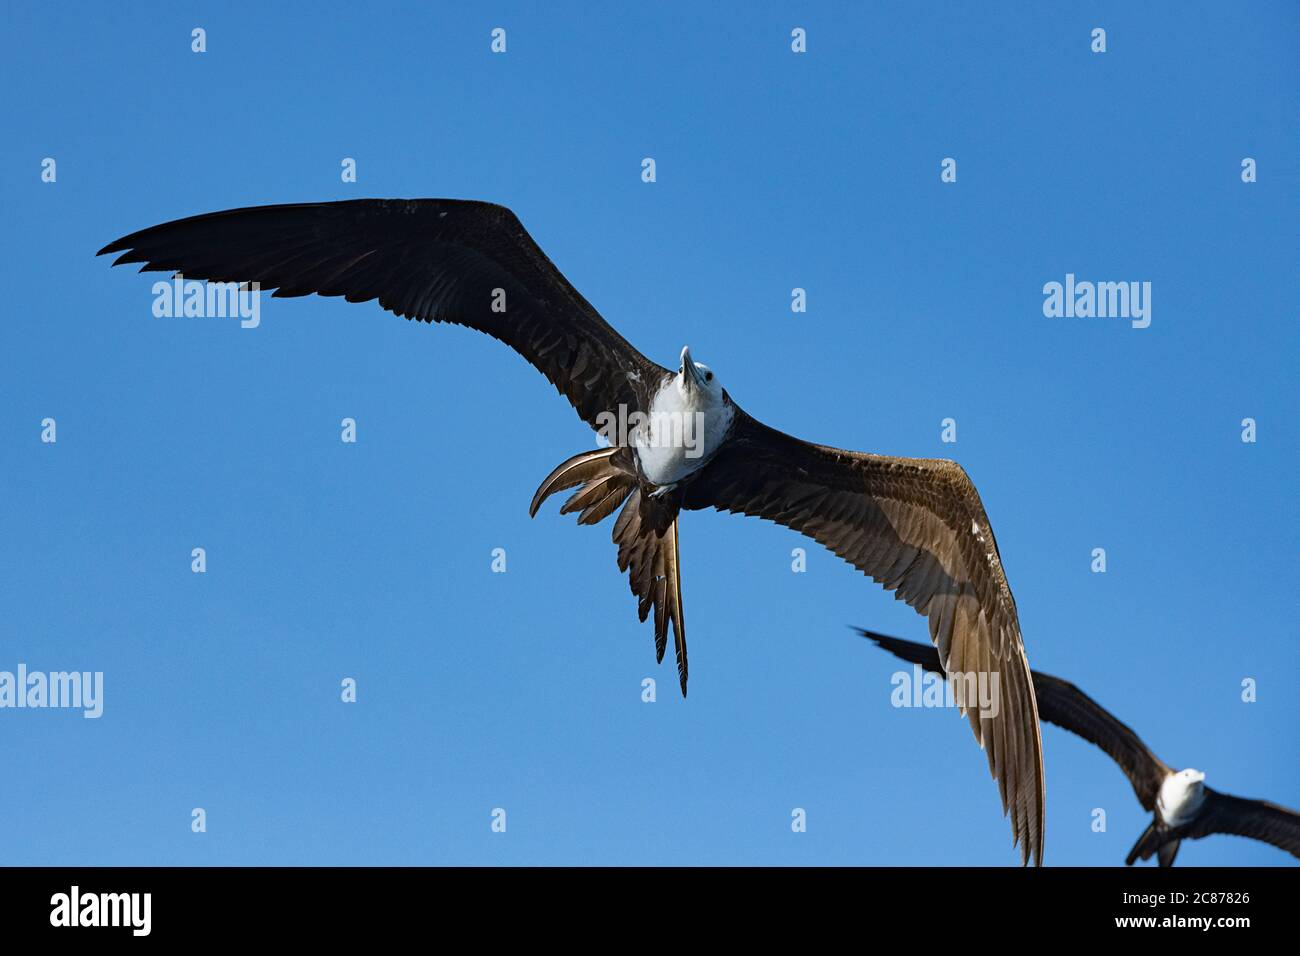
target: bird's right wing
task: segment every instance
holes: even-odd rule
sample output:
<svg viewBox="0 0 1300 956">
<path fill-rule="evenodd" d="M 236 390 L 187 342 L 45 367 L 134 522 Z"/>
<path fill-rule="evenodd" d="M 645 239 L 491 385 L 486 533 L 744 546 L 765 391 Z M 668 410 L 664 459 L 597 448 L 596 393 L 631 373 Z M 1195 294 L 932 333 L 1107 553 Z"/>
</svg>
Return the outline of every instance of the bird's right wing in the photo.
<svg viewBox="0 0 1300 956">
<path fill-rule="evenodd" d="M 1181 838 L 1199 838 L 1216 833 L 1242 836 L 1266 842 L 1300 858 L 1300 814 L 1293 810 L 1267 801 L 1233 796 L 1205 787 L 1206 800 L 1192 823 L 1173 831 Z"/>
<path fill-rule="evenodd" d="M 547 377 L 594 429 L 602 412 L 643 411 L 648 396 L 667 371 L 644 357 L 608 324 L 555 267 L 509 209 L 491 203 L 444 199 L 362 199 L 334 202 L 259 206 L 205 214 L 161 224 L 125 236 L 102 248 L 98 254 L 121 253 L 113 264 L 144 263 L 140 271 L 178 272 L 191 279 L 219 282 L 256 282 L 279 297 L 308 295 L 343 296 L 351 303 L 377 299 L 383 308 L 405 318 L 463 325 L 485 333 L 510 346 Z"/>
<path fill-rule="evenodd" d="M 977 741 L 984 750 L 1025 861 L 1041 863 L 1045 801 L 1041 742 L 1033 688 L 1015 607 L 979 494 L 962 468 L 949 460 L 899 458 L 853 452 L 809 443 L 772 429 L 737 409 L 728 437 L 715 457 L 685 485 L 683 508 L 712 508 L 769 519 L 811 537 L 903 599 L 929 620 L 931 636 L 947 668 L 996 685 L 996 709 L 984 714 L 979 706 L 963 706 Z"/>
<path fill-rule="evenodd" d="M 1098 747 L 1114 760 L 1125 773 L 1143 807 L 1151 811 L 1162 782 L 1171 769 L 1149 749 L 1135 732 L 1070 682 L 1035 670 L 1032 675 L 1040 718 L 1079 736 Z M 894 655 L 936 673 L 944 673 L 937 652 L 932 646 L 900 639 L 857 628 L 860 633 Z"/>
</svg>

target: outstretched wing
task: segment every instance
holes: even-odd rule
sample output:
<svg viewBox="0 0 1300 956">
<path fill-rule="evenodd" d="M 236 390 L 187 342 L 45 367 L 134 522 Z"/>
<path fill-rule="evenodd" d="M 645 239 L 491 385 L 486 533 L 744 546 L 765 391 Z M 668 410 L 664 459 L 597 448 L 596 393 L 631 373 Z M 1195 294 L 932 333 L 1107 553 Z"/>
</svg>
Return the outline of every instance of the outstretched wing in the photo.
<svg viewBox="0 0 1300 956">
<path fill-rule="evenodd" d="M 1137 797 L 1145 809 L 1152 811 L 1161 783 L 1172 770 L 1152 752 L 1135 732 L 1073 684 L 1060 678 L 1037 671 L 1031 671 L 1040 719 L 1069 731 L 1100 748 L 1117 763 L 1127 776 Z M 896 656 L 935 672 L 943 673 L 936 650 L 931 646 L 890 637 L 859 628 L 860 633 Z"/>
<path fill-rule="evenodd" d="M 1072 683 L 1050 675 L 1033 672 L 1040 718 L 1072 732 L 1100 748 L 1118 764 L 1128 778 L 1138 800 L 1146 810 L 1152 810 L 1162 782 L 1172 770 L 1152 752 L 1132 729 L 1120 721 Z"/>
<path fill-rule="evenodd" d="M 962 468 L 951 461 L 895 458 L 857 453 L 807 443 L 765 426 L 737 409 L 731 435 L 716 457 L 686 489 L 684 508 L 712 508 L 770 519 L 813 538 L 886 587 L 929 619 L 930 633 L 946 673 L 997 674 L 998 712 L 983 718 L 975 706 L 965 710 L 975 735 L 985 750 L 1024 861 L 1042 859 L 1044 788 L 1040 733 L 1032 683 L 1023 649 L 1015 605 L 1004 576 L 994 537 L 978 495 Z"/>
<path fill-rule="evenodd" d="M 110 243 L 98 254 L 121 253 L 113 264 L 143 263 L 141 271 L 179 272 L 188 278 L 225 282 L 256 282 L 279 297 L 319 294 L 360 302 L 377 298 L 383 308 L 405 318 L 465 325 L 508 344 L 547 377 L 594 429 L 600 412 L 639 411 L 666 370 L 645 358 L 612 328 L 552 264 L 509 209 L 490 203 L 442 199 L 390 200 L 363 199 L 337 202 L 259 206 L 200 215 L 147 228 Z"/>
<path fill-rule="evenodd" d="M 1205 803 L 1192 822 L 1171 832 L 1178 838 L 1199 838 L 1216 833 L 1236 835 L 1263 841 L 1300 857 L 1300 814 L 1293 810 L 1267 801 L 1233 796 L 1205 787 Z"/>
</svg>

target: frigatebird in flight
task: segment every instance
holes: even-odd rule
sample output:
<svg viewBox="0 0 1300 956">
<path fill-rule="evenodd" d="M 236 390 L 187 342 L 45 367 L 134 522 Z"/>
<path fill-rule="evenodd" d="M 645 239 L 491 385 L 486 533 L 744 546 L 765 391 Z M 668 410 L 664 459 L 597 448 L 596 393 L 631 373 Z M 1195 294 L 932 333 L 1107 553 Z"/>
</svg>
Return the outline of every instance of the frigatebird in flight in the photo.
<svg viewBox="0 0 1300 956">
<path fill-rule="evenodd" d="M 1183 839 L 1199 839 L 1216 833 L 1243 836 L 1269 843 L 1300 858 L 1300 813 L 1264 800 L 1236 797 L 1204 786 L 1205 773 L 1191 768 L 1175 771 L 1156 756 L 1135 732 L 1072 683 L 1034 670 L 1032 674 L 1040 718 L 1064 729 L 1099 747 L 1122 768 L 1143 808 L 1153 813 L 1153 819 L 1134 845 L 1125 861 L 1127 865 L 1157 855 L 1160 867 L 1172 866 Z M 855 627 L 857 631 L 897 657 L 941 675 L 945 673 L 935 648 Z"/>
<path fill-rule="evenodd" d="M 539 370 L 594 429 L 607 429 L 612 416 L 636 425 L 609 446 L 577 454 L 557 467 L 536 490 L 529 513 L 556 491 L 578 487 L 560 512 L 578 512 L 579 524 L 595 524 L 622 507 L 613 527 L 620 571 L 627 571 L 642 622 L 653 608 L 657 658 L 662 660 L 671 623 L 682 693 L 687 689 L 687 656 L 680 579 L 678 521 L 680 511 L 710 508 L 766 518 L 814 538 L 928 617 L 931 636 L 947 665 L 1000 676 L 996 713 L 967 712 L 973 731 L 987 756 L 1024 862 L 1042 860 L 1044 793 L 1040 730 L 1016 609 L 982 501 L 963 469 L 951 461 L 880 456 L 813 444 L 782 433 L 747 415 L 723 389 L 717 376 L 683 349 L 676 373 L 647 359 L 610 326 L 549 260 L 511 211 L 497 204 L 446 199 L 364 200 L 241 208 L 191 217 L 144 229 L 110 243 L 99 253 L 121 253 L 113 264 L 142 263 L 141 271 L 173 272 L 198 281 L 256 283 L 279 298 L 317 294 L 359 302 L 377 299 L 381 307 L 404 318 L 464 325 L 501 340 Z"/>
</svg>

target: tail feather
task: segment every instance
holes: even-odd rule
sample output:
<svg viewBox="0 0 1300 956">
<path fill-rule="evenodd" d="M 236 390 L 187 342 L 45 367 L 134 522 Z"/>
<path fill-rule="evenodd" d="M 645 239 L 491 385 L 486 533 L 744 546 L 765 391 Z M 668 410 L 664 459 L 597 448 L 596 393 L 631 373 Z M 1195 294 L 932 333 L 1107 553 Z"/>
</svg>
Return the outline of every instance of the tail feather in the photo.
<svg viewBox="0 0 1300 956">
<path fill-rule="evenodd" d="M 661 663 L 666 648 L 668 603 L 667 598 L 667 579 L 665 573 L 664 547 L 658 547 L 654 553 L 654 571 L 651 584 L 651 594 L 654 611 L 654 627 L 657 663 Z"/>
<path fill-rule="evenodd" d="M 612 447 L 582 453 L 569 458 L 554 469 L 540 485 L 534 495 L 529 508 L 530 517 L 534 516 L 542 503 L 555 492 L 567 489 L 587 481 L 606 475 L 611 467 L 611 460 L 622 448 Z"/>
<path fill-rule="evenodd" d="M 675 517 L 666 534 L 667 540 L 660 552 L 665 556 L 665 592 L 668 614 L 672 623 L 675 639 L 675 651 L 680 684 L 684 697 L 686 692 L 688 670 L 685 626 L 681 594 L 678 521 Z"/>
<path fill-rule="evenodd" d="M 1157 854 L 1160 867 L 1172 867 L 1181 843 L 1181 838 L 1168 841 L 1161 846 Z"/>
<path fill-rule="evenodd" d="M 629 449 L 617 447 L 586 452 L 571 457 L 551 472 L 539 487 L 530 504 L 530 515 L 534 515 L 542 503 L 554 493 L 581 485 L 560 509 L 562 514 L 579 512 L 579 524 L 596 524 L 623 506 L 613 526 L 612 538 L 618 549 L 617 559 L 619 570 L 627 573 L 631 591 L 638 600 L 638 618 L 644 622 L 653 610 L 656 659 L 661 663 L 666 652 L 668 629 L 672 627 L 679 680 L 683 697 L 686 693 L 688 668 L 681 590 L 677 521 L 681 495 L 646 494 L 641 488 Z"/>
<path fill-rule="evenodd" d="M 612 533 L 612 540 L 619 545 L 618 552 L 618 566 L 620 571 L 627 571 L 632 551 L 623 542 L 629 540 L 628 529 L 633 528 L 631 538 L 635 539 L 639 530 L 639 515 L 640 493 L 639 488 L 633 490 L 626 504 L 615 521 Z"/>
<path fill-rule="evenodd" d="M 1154 819 L 1143 832 L 1133 846 L 1125 860 L 1126 865 L 1131 865 L 1140 859 L 1145 861 L 1158 852 L 1164 853 L 1161 843 L 1162 831 Z"/>
<path fill-rule="evenodd" d="M 611 481 L 605 483 L 603 494 L 599 495 L 588 505 L 584 509 L 578 519 L 579 524 L 586 525 L 594 525 L 602 521 L 621 505 L 629 493 L 627 486 L 621 482 Z"/>
<path fill-rule="evenodd" d="M 612 512 L 629 494 L 630 480 L 620 472 L 611 471 L 607 474 L 600 475 L 587 481 L 560 509 L 561 515 L 580 510 L 579 524 L 595 524 Z"/>
</svg>

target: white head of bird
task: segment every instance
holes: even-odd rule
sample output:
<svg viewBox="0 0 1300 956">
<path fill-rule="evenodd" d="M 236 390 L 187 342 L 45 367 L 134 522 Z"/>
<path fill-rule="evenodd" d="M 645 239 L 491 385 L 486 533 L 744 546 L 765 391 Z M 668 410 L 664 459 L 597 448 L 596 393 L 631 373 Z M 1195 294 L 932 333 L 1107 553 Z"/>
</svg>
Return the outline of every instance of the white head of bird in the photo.
<svg viewBox="0 0 1300 956">
<path fill-rule="evenodd" d="M 678 393 L 687 399 L 687 404 L 700 410 L 704 410 L 712 406 L 721 406 L 723 402 L 723 389 L 716 375 L 709 366 L 693 361 L 688 347 L 683 347 L 680 357 L 679 370 L 674 382 Z"/>
<path fill-rule="evenodd" d="M 1158 798 L 1158 805 L 1161 816 L 1168 825 L 1177 826 L 1187 822 L 1195 816 L 1205 798 L 1204 787 L 1205 773 L 1192 768 L 1187 768 L 1168 775 L 1162 783 Z"/>
<path fill-rule="evenodd" d="M 699 468 L 716 452 L 726 438 L 734 413 L 717 376 L 709 367 L 693 360 L 688 346 L 681 350 L 679 371 L 666 381 L 652 399 L 646 427 L 637 434 L 635 441 L 643 474 L 658 486 L 670 486 Z"/>
</svg>

